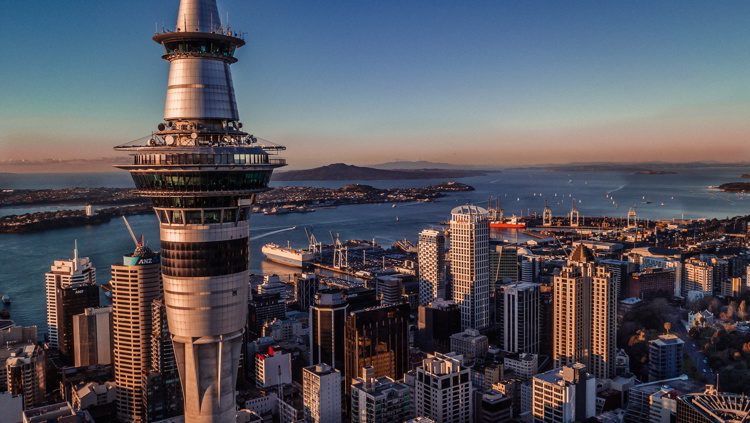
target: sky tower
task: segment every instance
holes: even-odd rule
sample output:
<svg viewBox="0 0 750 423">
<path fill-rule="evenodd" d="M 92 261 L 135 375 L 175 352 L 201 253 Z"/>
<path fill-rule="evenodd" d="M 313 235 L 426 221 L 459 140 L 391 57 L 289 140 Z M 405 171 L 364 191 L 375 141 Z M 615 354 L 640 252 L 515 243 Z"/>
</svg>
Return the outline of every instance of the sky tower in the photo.
<svg viewBox="0 0 750 423">
<path fill-rule="evenodd" d="M 152 39 L 166 48 L 163 58 L 171 64 L 163 120 L 151 135 L 115 148 L 132 153 L 132 163 L 118 167 L 130 171 L 140 195 L 151 198 L 160 227 L 163 287 L 167 315 L 184 395 L 185 422 L 226 422 L 235 420 L 235 390 L 242 339 L 247 316 L 250 209 L 258 193 L 266 191 L 273 169 L 286 165 L 283 159 L 270 157 L 285 148 L 259 139 L 243 131 L 237 109 L 229 65 L 236 62 L 235 51 L 246 43 L 241 36 L 222 24 L 215 0 L 182 0 L 174 29 L 157 33 Z"/>
</svg>

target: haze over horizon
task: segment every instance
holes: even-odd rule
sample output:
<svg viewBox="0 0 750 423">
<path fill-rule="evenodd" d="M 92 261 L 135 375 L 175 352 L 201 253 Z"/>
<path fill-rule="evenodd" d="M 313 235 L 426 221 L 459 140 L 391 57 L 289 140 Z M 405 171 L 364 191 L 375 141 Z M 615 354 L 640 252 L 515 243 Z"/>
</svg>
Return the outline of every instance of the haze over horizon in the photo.
<svg viewBox="0 0 750 423">
<path fill-rule="evenodd" d="M 340 162 L 364 165 L 400 160 L 417 160 L 486 166 L 507 166 L 567 162 L 712 161 L 738 162 L 750 158 L 747 140 L 750 129 L 750 3 L 741 1 L 711 2 L 700 1 L 630 2 L 601 1 L 473 2 L 469 5 L 445 1 L 383 2 L 249 2 L 220 0 L 221 13 L 231 9 L 230 23 L 239 21 L 248 41 L 232 69 L 240 114 L 247 130 L 290 148 L 285 155 L 295 169 Z M 161 47 L 149 40 L 155 29 L 171 26 L 177 1 L 96 2 L 38 0 L 8 3 L 0 20 L 0 33 L 6 45 L 0 79 L 5 82 L 0 103 L 0 159 L 29 160 L 114 157 L 112 147 L 149 134 L 161 120 L 168 63 L 161 60 Z"/>
</svg>

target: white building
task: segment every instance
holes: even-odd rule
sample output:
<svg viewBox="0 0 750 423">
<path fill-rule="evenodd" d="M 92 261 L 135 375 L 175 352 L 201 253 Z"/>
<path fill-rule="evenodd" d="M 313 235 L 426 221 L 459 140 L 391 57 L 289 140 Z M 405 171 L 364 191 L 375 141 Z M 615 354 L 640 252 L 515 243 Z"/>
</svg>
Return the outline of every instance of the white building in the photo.
<svg viewBox="0 0 750 423">
<path fill-rule="evenodd" d="M 596 379 L 591 375 L 585 372 L 585 365 L 577 363 L 570 367 L 558 368 L 535 376 L 532 381 L 532 414 L 534 422 L 545 423 L 568 423 L 576 421 L 582 421 L 596 414 Z"/>
<path fill-rule="evenodd" d="M 521 353 L 517 354 L 507 354 L 503 359 L 503 363 L 505 370 L 511 371 L 515 375 L 521 378 L 530 378 L 538 372 L 539 356 L 536 354 Z"/>
<path fill-rule="evenodd" d="M 291 374 L 291 354 L 282 351 L 276 347 L 269 347 L 267 353 L 257 353 L 255 359 L 255 365 L 256 387 L 270 387 L 287 384 L 291 384 L 292 379 Z"/>
<path fill-rule="evenodd" d="M 479 331 L 472 329 L 468 329 L 450 336 L 451 351 L 463 356 L 463 362 L 467 364 L 473 364 L 476 358 L 482 357 L 488 352 L 489 344 L 487 336 L 480 334 Z"/>
<path fill-rule="evenodd" d="M 539 285 L 534 283 L 519 283 L 501 286 L 496 294 L 497 308 L 496 318 L 498 322 L 500 331 L 499 338 L 501 350 L 516 353 L 530 353 L 535 354 L 539 352 L 541 327 L 540 320 L 540 296 Z"/>
<path fill-rule="evenodd" d="M 460 356 L 452 353 L 448 354 L 429 355 L 416 370 L 414 398 L 416 409 L 416 415 L 428 417 L 439 423 L 469 423 L 472 418 L 472 393 L 470 373 L 470 369 L 462 365 Z"/>
<path fill-rule="evenodd" d="M 451 235 L 451 267 L 453 294 L 453 300 L 459 305 L 461 312 L 461 327 L 482 330 L 490 326 L 489 241 L 488 210 L 472 205 L 464 205 L 453 209 L 450 225 Z"/>
<path fill-rule="evenodd" d="M 419 304 L 422 305 L 428 304 L 438 298 L 445 298 L 445 237 L 441 231 L 430 229 L 425 229 L 419 233 L 418 248 L 418 256 L 419 278 L 420 282 L 419 289 Z"/>
<path fill-rule="evenodd" d="M 341 378 L 341 373 L 327 364 L 322 363 L 317 365 L 307 367 L 303 369 L 303 401 L 305 418 L 307 422 L 316 423 L 337 423 L 341 422 L 342 413 Z"/>
</svg>

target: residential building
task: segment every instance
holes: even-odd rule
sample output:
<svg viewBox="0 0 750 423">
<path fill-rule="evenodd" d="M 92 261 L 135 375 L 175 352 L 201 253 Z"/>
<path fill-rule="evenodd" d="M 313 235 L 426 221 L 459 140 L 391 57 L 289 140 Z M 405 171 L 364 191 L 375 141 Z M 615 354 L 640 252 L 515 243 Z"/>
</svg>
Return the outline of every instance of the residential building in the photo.
<svg viewBox="0 0 750 423">
<path fill-rule="evenodd" d="M 419 304 L 424 305 L 430 303 L 439 298 L 446 298 L 445 286 L 446 268 L 446 259 L 445 254 L 446 250 L 445 237 L 442 231 L 430 229 L 425 229 L 419 233 L 418 248 L 418 262 L 420 286 L 419 287 Z"/>
<path fill-rule="evenodd" d="M 429 354 L 416 369 L 414 401 L 416 408 L 416 415 L 428 417 L 439 423 L 470 423 L 472 418 L 472 389 L 470 377 L 470 369 L 462 364 L 462 356 L 453 353 L 445 354 Z"/>
<path fill-rule="evenodd" d="M 534 423 L 567 423 L 585 420 L 596 415 L 596 380 L 594 376 L 586 372 L 584 364 L 576 363 L 570 367 L 566 366 L 548 371 L 535 376 L 532 381 L 532 415 Z"/>
<path fill-rule="evenodd" d="M 277 346 L 273 346 L 263 353 L 257 353 L 255 357 L 255 383 L 257 387 L 262 388 L 274 387 L 280 385 L 287 385 L 292 383 L 292 369 L 291 354 L 283 351 Z"/>
<path fill-rule="evenodd" d="M 682 373 L 683 353 L 684 342 L 677 336 L 673 334 L 665 334 L 659 336 L 657 339 L 649 341 L 649 380 L 663 380 L 677 377 Z"/>
<path fill-rule="evenodd" d="M 387 377 L 374 377 L 374 368 L 367 366 L 362 369 L 362 378 L 356 378 L 350 388 L 351 395 L 350 400 L 351 423 L 389 423 L 402 422 L 414 417 L 413 403 L 409 386 Z"/>
<path fill-rule="evenodd" d="M 461 329 L 486 330 L 490 325 L 490 294 L 489 271 L 489 227 L 487 210 L 473 205 L 465 205 L 453 209 L 450 225 L 451 237 L 451 267 L 453 300 L 457 303 L 461 311 Z"/>
<path fill-rule="evenodd" d="M 340 371 L 323 362 L 303 369 L 303 401 L 305 418 L 307 422 L 316 423 L 340 423 L 342 420 L 342 376 Z"/>
</svg>

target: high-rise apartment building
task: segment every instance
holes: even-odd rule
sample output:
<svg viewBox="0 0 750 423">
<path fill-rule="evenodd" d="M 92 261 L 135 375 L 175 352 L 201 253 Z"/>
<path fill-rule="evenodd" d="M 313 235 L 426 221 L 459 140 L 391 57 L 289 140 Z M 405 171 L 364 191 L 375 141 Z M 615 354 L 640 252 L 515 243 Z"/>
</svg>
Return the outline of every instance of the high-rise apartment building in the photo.
<svg viewBox="0 0 750 423">
<path fill-rule="evenodd" d="M 268 154 L 284 150 L 243 131 L 239 117 L 229 65 L 236 63 L 235 51 L 246 43 L 240 34 L 223 25 L 215 0 L 181 0 L 174 28 L 157 33 L 153 39 L 166 49 L 163 57 L 170 65 L 163 121 L 154 132 L 144 138 L 116 147 L 120 151 L 131 152 L 132 162 L 118 166 L 130 172 L 140 195 L 151 198 L 159 221 L 164 299 L 184 396 L 186 423 L 225 421 L 235 418 L 235 390 L 248 310 L 249 216 L 257 194 L 266 191 L 273 169 L 285 165 L 284 159 L 271 159 Z"/>
<path fill-rule="evenodd" d="M 462 330 L 469 328 L 483 330 L 490 326 L 490 294 L 489 271 L 489 227 L 487 210 L 473 205 L 464 205 L 453 209 L 450 225 L 451 236 L 450 249 L 453 299 L 458 305 L 461 311 Z"/>
<path fill-rule="evenodd" d="M 470 368 L 462 366 L 462 357 L 453 353 L 439 354 L 429 354 L 416 369 L 414 395 L 416 415 L 428 417 L 439 423 L 470 423 L 472 418 L 472 393 Z"/>
<path fill-rule="evenodd" d="M 682 295 L 686 296 L 689 291 L 701 291 L 709 294 L 713 293 L 715 282 L 714 277 L 715 275 L 714 268 L 709 262 L 702 260 L 698 257 L 694 257 L 685 261 L 682 272 Z"/>
<path fill-rule="evenodd" d="M 673 334 L 660 335 L 657 339 L 649 341 L 649 380 L 653 381 L 673 378 L 678 377 L 682 373 L 683 353 L 684 342 L 677 336 Z"/>
<path fill-rule="evenodd" d="M 567 423 L 584 420 L 595 415 L 596 411 L 596 378 L 585 371 L 585 366 L 580 363 L 575 363 L 570 367 L 566 366 L 536 375 L 532 381 L 532 415 L 534 423 Z"/>
<path fill-rule="evenodd" d="M 73 258 L 69 260 L 55 260 L 49 272 L 45 274 L 47 309 L 48 335 L 50 348 L 59 350 L 61 355 L 67 358 L 72 362 L 74 358 L 73 339 L 73 316 L 84 312 L 86 308 L 99 306 L 99 287 L 96 282 L 96 269 L 88 257 L 78 257 L 77 241 L 73 253 Z"/>
<path fill-rule="evenodd" d="M 582 244 L 578 244 L 562 271 L 553 278 L 554 321 L 553 326 L 553 356 L 555 367 L 569 366 L 575 363 L 583 363 L 595 377 L 603 379 L 615 377 L 617 299 L 616 284 L 604 267 L 596 265 L 591 250 Z"/>
<path fill-rule="evenodd" d="M 145 380 L 151 365 L 151 350 L 153 326 L 152 309 L 152 302 L 162 295 L 162 288 L 160 268 L 160 255 L 139 242 L 132 254 L 123 256 L 122 263 L 111 265 L 112 307 L 112 326 L 115 381 L 117 388 L 117 413 L 119 421 L 144 422 L 148 421 L 144 395 L 147 389 Z"/>
<path fill-rule="evenodd" d="M 538 284 L 532 283 L 516 283 L 500 286 L 497 291 L 495 300 L 497 305 L 496 316 L 498 328 L 499 347 L 504 351 L 516 353 L 527 353 L 538 354 L 540 349 L 541 333 L 540 289 Z"/>
<path fill-rule="evenodd" d="M 314 423 L 340 423 L 342 420 L 342 397 L 341 372 L 324 363 L 303 368 L 303 402 L 305 418 L 307 422 Z"/>
<path fill-rule="evenodd" d="M 370 367 L 375 378 L 386 376 L 399 381 L 409 369 L 409 354 L 408 329 L 410 309 L 408 303 L 394 306 L 383 306 L 350 313 L 346 319 L 344 338 L 345 357 L 344 382 L 348 394 L 352 381 L 361 374 L 363 368 Z"/>
<path fill-rule="evenodd" d="M 431 229 L 426 229 L 420 232 L 418 242 L 418 256 L 419 278 L 420 282 L 419 289 L 419 304 L 422 305 L 428 304 L 438 298 L 445 298 L 445 273 L 446 269 L 445 256 L 445 237 L 442 231 Z"/>
<path fill-rule="evenodd" d="M 42 347 L 33 343 L 28 343 L 21 347 L 17 347 L 7 359 L 4 364 L 6 377 L 7 391 L 14 396 L 21 396 L 23 399 L 23 405 L 24 409 L 38 406 L 46 402 L 45 398 L 47 386 L 46 375 L 47 368 L 46 363 L 46 352 Z"/>
<path fill-rule="evenodd" d="M 389 377 L 374 377 L 374 369 L 365 366 L 362 370 L 362 377 L 355 379 L 350 387 L 350 414 L 352 423 L 389 423 L 402 422 L 413 417 L 414 413 L 410 387 Z"/>
<path fill-rule="evenodd" d="M 113 351 L 112 348 L 112 307 L 101 307 L 99 308 L 86 308 L 83 313 L 73 316 L 73 328 L 75 367 L 84 367 L 94 365 L 107 365 L 112 364 Z"/>
<path fill-rule="evenodd" d="M 318 292 L 315 297 L 315 303 L 310 309 L 310 365 L 321 363 L 329 363 L 334 368 L 342 372 L 344 371 L 345 354 L 344 345 L 344 330 L 348 305 L 341 291 L 325 289 Z"/>
</svg>

